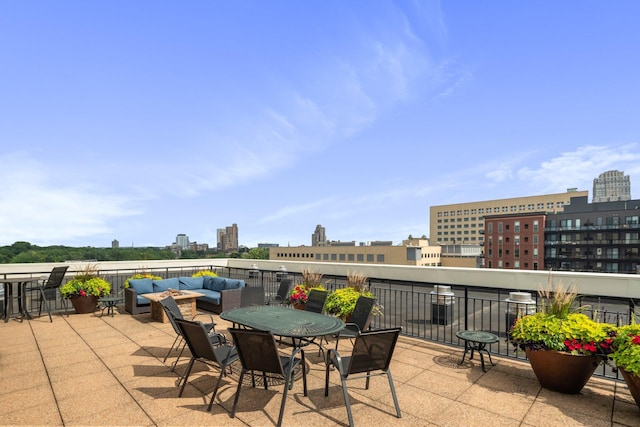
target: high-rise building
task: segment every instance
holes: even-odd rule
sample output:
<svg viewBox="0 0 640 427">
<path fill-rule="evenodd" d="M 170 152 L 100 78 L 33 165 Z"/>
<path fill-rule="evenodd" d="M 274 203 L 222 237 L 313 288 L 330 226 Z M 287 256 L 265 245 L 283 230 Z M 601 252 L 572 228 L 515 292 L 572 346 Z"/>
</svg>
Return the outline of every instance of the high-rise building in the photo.
<svg viewBox="0 0 640 427">
<path fill-rule="evenodd" d="M 562 212 L 564 206 L 570 203 L 571 197 L 588 196 L 588 191 L 578 191 L 574 189 L 568 189 L 566 193 L 562 193 L 514 198 L 434 206 L 430 206 L 430 241 L 434 244 L 473 244 L 482 245 L 484 241 L 484 217 L 493 214 L 510 214 L 540 212 L 553 213 Z"/>
<path fill-rule="evenodd" d="M 112 245 L 110 246 L 114 249 L 119 248 L 119 241 L 117 239 L 113 239 L 115 240 L 112 240 Z"/>
<path fill-rule="evenodd" d="M 189 239 L 187 235 L 185 234 L 178 234 L 176 237 L 176 245 L 182 249 L 183 250 L 189 250 Z"/>
<path fill-rule="evenodd" d="M 630 183 L 630 177 L 621 171 L 612 170 L 603 173 L 593 180 L 593 197 L 592 202 L 596 203 L 618 201 L 625 201 L 631 199 Z"/>
<path fill-rule="evenodd" d="M 327 245 L 327 241 L 325 232 L 325 228 L 320 225 L 317 225 L 314 232 L 311 237 L 312 237 L 312 246 L 325 246 Z"/>
<path fill-rule="evenodd" d="M 232 226 L 228 226 L 223 230 L 218 228 L 218 249 L 226 253 L 236 251 L 239 249 L 238 236 L 238 229 L 237 224 L 234 223 Z"/>
</svg>

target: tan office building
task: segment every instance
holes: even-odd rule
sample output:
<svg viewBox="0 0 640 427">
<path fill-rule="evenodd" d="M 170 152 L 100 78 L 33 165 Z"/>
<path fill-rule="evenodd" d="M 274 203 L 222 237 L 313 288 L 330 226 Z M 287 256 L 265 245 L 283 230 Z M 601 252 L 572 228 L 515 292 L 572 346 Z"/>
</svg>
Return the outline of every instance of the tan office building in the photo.
<svg viewBox="0 0 640 427">
<path fill-rule="evenodd" d="M 570 197 L 588 196 L 588 191 L 578 191 L 574 189 L 568 189 L 566 193 L 561 193 L 545 195 L 474 202 L 434 206 L 430 206 L 430 233 L 429 237 L 432 244 L 473 244 L 484 245 L 484 215 L 499 214 L 510 214 L 540 212 L 555 213 L 562 212 L 565 205 L 570 204 Z"/>
<path fill-rule="evenodd" d="M 404 241 L 402 245 L 380 244 L 376 241 L 369 244 L 342 243 L 333 245 L 321 246 L 275 247 L 269 249 L 269 260 L 307 261 L 341 263 L 389 264 L 421 266 L 440 266 L 440 246 L 428 246 L 429 242 L 427 239 L 413 239 Z"/>
</svg>

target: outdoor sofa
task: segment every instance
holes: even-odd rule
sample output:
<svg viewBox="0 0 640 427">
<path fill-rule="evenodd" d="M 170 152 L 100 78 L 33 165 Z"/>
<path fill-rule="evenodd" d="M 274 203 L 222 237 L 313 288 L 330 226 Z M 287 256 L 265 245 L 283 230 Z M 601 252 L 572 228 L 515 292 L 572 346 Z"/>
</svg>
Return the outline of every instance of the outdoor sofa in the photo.
<svg viewBox="0 0 640 427">
<path fill-rule="evenodd" d="M 132 314 L 150 313 L 150 301 L 140 295 L 147 293 L 165 292 L 169 289 L 188 290 L 205 294 L 195 300 L 197 308 L 217 313 L 236 307 L 240 307 L 241 303 L 242 291 L 245 286 L 244 280 L 221 277 L 204 276 L 195 278 L 189 277 L 182 277 L 158 280 L 146 279 L 135 279 L 129 280 L 129 287 L 125 289 L 125 310 Z"/>
</svg>

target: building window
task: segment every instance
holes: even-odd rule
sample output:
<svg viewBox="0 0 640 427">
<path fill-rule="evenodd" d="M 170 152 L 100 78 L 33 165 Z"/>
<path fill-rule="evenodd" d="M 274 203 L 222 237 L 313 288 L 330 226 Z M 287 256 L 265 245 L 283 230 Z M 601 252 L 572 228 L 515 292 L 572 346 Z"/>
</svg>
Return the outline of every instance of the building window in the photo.
<svg viewBox="0 0 640 427">
<path fill-rule="evenodd" d="M 503 224 L 502 222 L 498 222 L 498 233 L 502 233 L 503 231 Z"/>
<path fill-rule="evenodd" d="M 357 254 L 357 261 L 360 262 L 364 262 L 364 254 Z"/>
<path fill-rule="evenodd" d="M 346 258 L 345 254 L 339 254 L 339 261 L 345 261 L 346 259 Z"/>
<path fill-rule="evenodd" d="M 354 262 L 354 254 L 349 254 L 347 255 L 348 261 L 352 262 L 353 260 Z"/>
<path fill-rule="evenodd" d="M 323 260 L 326 261 L 329 259 L 329 254 L 325 253 L 324 255 L 323 253 Z"/>
<path fill-rule="evenodd" d="M 514 260 L 514 269 L 519 269 L 520 267 L 520 262 L 516 260 L 515 262 Z"/>
<path fill-rule="evenodd" d="M 332 255 L 331 253 L 331 260 L 333 261 L 337 261 L 337 254 L 333 253 Z"/>
<path fill-rule="evenodd" d="M 533 232 L 538 232 L 539 224 L 538 225 L 538 220 L 534 220 L 533 225 Z"/>
<path fill-rule="evenodd" d="M 515 233 L 519 233 L 520 231 L 520 223 L 519 221 L 515 221 L 514 226 L 514 231 Z"/>
<path fill-rule="evenodd" d="M 384 254 L 378 254 L 377 257 L 377 262 L 379 263 L 383 263 L 385 262 L 385 258 Z"/>
<path fill-rule="evenodd" d="M 367 254 L 367 262 L 369 263 L 373 263 L 374 261 L 374 255 L 372 254 Z"/>
</svg>

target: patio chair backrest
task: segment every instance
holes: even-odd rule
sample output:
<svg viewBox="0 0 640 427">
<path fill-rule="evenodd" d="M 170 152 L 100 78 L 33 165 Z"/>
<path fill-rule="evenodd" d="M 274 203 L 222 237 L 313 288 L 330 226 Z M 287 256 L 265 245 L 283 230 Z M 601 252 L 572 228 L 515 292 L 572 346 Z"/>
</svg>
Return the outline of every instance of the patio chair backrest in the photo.
<svg viewBox="0 0 640 427">
<path fill-rule="evenodd" d="M 170 295 L 160 300 L 161 305 L 167 310 L 172 313 L 174 318 L 179 319 L 185 319 L 181 312 L 175 299 Z"/>
<path fill-rule="evenodd" d="M 328 295 L 328 291 L 323 291 L 316 289 L 312 289 L 309 293 L 307 301 L 305 305 L 305 311 L 308 311 L 318 313 L 322 313 Z"/>
<path fill-rule="evenodd" d="M 349 365 L 347 371 L 347 375 L 379 370 L 384 371 L 388 370 L 391 360 L 401 329 L 402 328 L 393 328 L 388 329 L 369 331 L 364 331 L 360 334 L 356 338 L 351 357 L 349 359 Z"/>
<path fill-rule="evenodd" d="M 221 365 L 223 361 L 219 361 L 214 347 L 210 341 L 206 329 L 202 323 L 176 318 L 175 321 L 194 358 L 199 359 L 204 359 L 216 362 Z"/>
<path fill-rule="evenodd" d="M 180 336 L 183 334 L 174 319 L 184 319 L 175 300 L 172 296 L 168 296 L 159 301 L 173 328 L 176 333 Z"/>
<path fill-rule="evenodd" d="M 230 328 L 228 331 L 231 333 L 235 345 L 242 365 L 247 371 L 256 371 L 280 374 L 284 375 L 280 357 L 274 337 L 272 333 L 268 331 L 251 330 L 245 329 Z"/>
<path fill-rule="evenodd" d="M 356 302 L 355 307 L 348 322 L 357 325 L 359 331 L 364 331 L 371 316 L 375 303 L 376 299 L 360 295 Z M 351 325 L 347 324 L 347 328 Z"/>
<path fill-rule="evenodd" d="M 43 286 L 44 289 L 48 289 L 57 288 L 61 286 L 62 282 L 67 271 L 69 267 L 67 266 L 63 266 L 59 267 L 54 267 L 51 272 L 49 276 L 45 282 Z"/>
<path fill-rule="evenodd" d="M 282 302 L 286 301 L 287 298 L 291 287 L 292 281 L 291 279 L 282 279 L 279 285 L 279 287 L 277 293 L 277 299 Z"/>
</svg>

